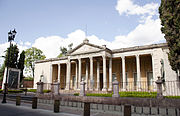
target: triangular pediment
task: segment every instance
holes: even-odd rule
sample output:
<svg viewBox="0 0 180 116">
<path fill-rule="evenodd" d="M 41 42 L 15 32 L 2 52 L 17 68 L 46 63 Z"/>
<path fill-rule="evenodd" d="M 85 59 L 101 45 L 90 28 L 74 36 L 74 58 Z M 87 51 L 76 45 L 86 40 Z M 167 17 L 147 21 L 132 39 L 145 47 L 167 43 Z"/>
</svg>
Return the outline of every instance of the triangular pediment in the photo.
<svg viewBox="0 0 180 116">
<path fill-rule="evenodd" d="M 81 44 L 72 50 L 72 51 L 69 53 L 73 55 L 74 54 L 81 54 L 90 52 L 94 52 L 98 51 L 103 50 L 103 47 L 88 43 L 83 43 Z"/>
</svg>

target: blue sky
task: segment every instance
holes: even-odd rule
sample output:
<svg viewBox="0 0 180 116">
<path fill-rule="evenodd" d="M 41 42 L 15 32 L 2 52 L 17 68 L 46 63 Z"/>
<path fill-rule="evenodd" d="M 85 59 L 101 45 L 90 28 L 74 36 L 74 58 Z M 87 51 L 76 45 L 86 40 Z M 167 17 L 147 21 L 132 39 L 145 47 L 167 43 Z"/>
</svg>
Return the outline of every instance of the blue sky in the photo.
<svg viewBox="0 0 180 116">
<path fill-rule="evenodd" d="M 160 3 L 160 0 L 0 0 L 0 55 L 3 55 L 3 51 L 7 46 L 7 32 L 15 27 L 18 32 L 15 41 L 19 46 L 19 50 L 30 48 L 28 47 L 34 46 L 42 50 L 48 58 L 52 57 L 56 57 L 59 51 L 59 46 L 67 46 L 70 42 L 74 43 L 74 47 L 82 42 L 82 40 L 86 37 L 93 43 L 98 45 L 105 44 L 113 49 L 124 47 L 157 43 L 164 42 L 163 36 L 160 31 L 160 22 L 158 16 L 158 7 Z M 85 35 L 86 29 L 87 25 L 87 35 Z"/>
</svg>

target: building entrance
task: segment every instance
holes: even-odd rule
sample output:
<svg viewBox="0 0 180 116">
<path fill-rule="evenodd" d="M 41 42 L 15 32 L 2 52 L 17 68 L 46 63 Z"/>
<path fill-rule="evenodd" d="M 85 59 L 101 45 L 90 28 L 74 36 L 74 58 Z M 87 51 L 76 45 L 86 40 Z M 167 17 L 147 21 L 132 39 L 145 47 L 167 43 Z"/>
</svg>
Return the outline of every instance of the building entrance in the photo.
<svg viewBox="0 0 180 116">
<path fill-rule="evenodd" d="M 103 73 L 100 73 L 100 90 L 104 89 L 103 88 Z"/>
</svg>

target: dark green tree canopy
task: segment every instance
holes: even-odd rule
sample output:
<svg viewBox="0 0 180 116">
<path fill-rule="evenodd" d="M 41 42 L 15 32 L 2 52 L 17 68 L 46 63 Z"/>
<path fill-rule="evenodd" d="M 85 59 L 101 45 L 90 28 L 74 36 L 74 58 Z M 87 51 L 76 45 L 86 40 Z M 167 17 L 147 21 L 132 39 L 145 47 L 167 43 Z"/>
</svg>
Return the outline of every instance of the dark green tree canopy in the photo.
<svg viewBox="0 0 180 116">
<path fill-rule="evenodd" d="M 21 81 L 23 77 L 24 63 L 25 56 L 24 55 L 24 51 L 22 51 L 21 55 L 20 53 L 20 58 L 19 56 L 18 53 L 19 55 L 19 50 L 17 46 L 17 45 L 10 44 L 12 45 L 8 48 L 7 49 L 5 52 L 6 52 L 5 54 L 5 58 L 4 63 L 1 68 L 0 71 L 0 77 L 2 80 L 4 72 L 4 71 L 8 64 L 8 67 L 13 68 L 17 68 L 21 70 L 21 75 L 20 77 Z M 19 61 L 18 58 L 18 56 L 19 57 Z M 8 59 L 9 56 L 9 61 Z"/>
<path fill-rule="evenodd" d="M 33 74 L 33 78 L 34 76 L 34 65 L 35 61 L 40 60 L 42 60 L 46 58 L 46 57 L 41 50 L 34 47 L 32 47 L 28 49 L 25 51 L 25 66 L 31 70 Z"/>
<path fill-rule="evenodd" d="M 17 61 L 18 57 L 19 50 L 17 46 L 17 45 L 10 44 L 12 45 L 8 48 L 7 49 L 5 52 L 6 52 L 5 57 L 5 68 L 7 65 L 12 68 L 17 68 L 18 60 Z M 8 58 L 9 56 L 9 60 L 8 62 Z M 9 53 L 11 54 L 8 54 Z"/>
<path fill-rule="evenodd" d="M 180 71 L 180 0 L 161 0 L 161 4 L 159 8 L 160 17 L 161 21 L 162 28 L 161 29 L 162 33 L 166 34 L 164 36 L 167 42 L 169 49 L 168 57 L 170 62 L 170 64 L 173 70 L 177 72 Z"/>
<path fill-rule="evenodd" d="M 72 43 L 68 45 L 68 49 L 65 47 L 60 47 L 60 53 L 57 57 L 59 58 L 66 55 L 68 51 L 68 50 L 72 50 L 73 43 Z"/>
</svg>

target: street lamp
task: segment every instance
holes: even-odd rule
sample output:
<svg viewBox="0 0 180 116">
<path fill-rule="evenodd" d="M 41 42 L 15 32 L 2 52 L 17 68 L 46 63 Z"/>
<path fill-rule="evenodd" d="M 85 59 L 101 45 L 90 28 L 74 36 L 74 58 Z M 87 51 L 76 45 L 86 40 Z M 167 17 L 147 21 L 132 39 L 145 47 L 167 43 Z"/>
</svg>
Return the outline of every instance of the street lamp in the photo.
<svg viewBox="0 0 180 116">
<path fill-rule="evenodd" d="M 7 56 L 8 60 L 7 58 L 6 68 L 7 66 L 6 70 L 7 68 L 6 73 L 6 79 L 4 85 L 4 93 L 2 103 L 6 103 L 6 95 L 8 91 L 7 90 L 8 82 L 7 84 L 8 77 L 8 73 L 9 61 L 11 46 L 11 42 L 14 41 L 15 36 L 17 32 L 16 32 L 15 28 L 12 32 L 11 29 L 9 33 L 8 31 L 8 42 L 10 42 L 10 45 Z"/>
</svg>

